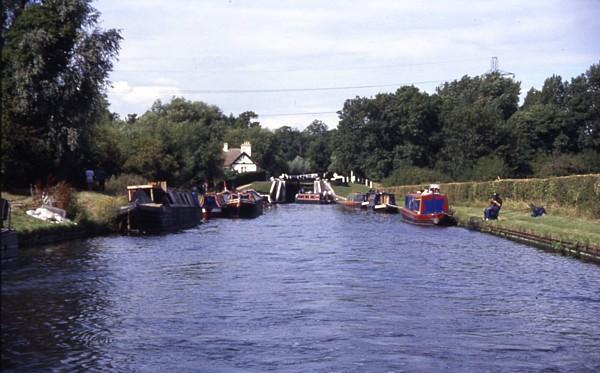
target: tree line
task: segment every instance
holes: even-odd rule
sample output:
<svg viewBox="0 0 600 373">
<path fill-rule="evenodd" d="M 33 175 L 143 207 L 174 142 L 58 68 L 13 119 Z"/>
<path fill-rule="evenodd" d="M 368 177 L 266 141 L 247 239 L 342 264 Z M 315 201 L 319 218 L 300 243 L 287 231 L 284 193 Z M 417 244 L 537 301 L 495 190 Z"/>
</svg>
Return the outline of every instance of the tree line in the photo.
<svg viewBox="0 0 600 373">
<path fill-rule="evenodd" d="M 252 158 L 267 174 L 276 176 L 282 173 L 327 172 L 349 173 L 390 184 L 405 184 L 431 181 L 484 180 L 495 178 L 545 176 L 600 172 L 600 62 L 568 82 L 557 75 L 547 78 L 541 90 L 531 89 L 519 105 L 520 83 L 497 72 L 443 83 L 432 95 L 411 86 L 400 87 L 396 92 L 348 99 L 340 110 L 338 127 L 330 129 L 321 120 L 313 120 L 303 131 L 286 125 L 273 130 L 261 127 L 256 113 L 248 111 L 235 116 L 207 103 L 176 97 L 164 103 L 158 99 L 142 116 L 132 115 L 122 118 L 109 111 L 106 95 L 112 63 L 118 53 L 121 36 L 117 30 L 103 30 L 98 27 L 99 14 L 87 0 L 55 0 L 37 1 L 4 1 L 2 36 L 2 188 L 28 185 L 49 175 L 77 184 L 83 182 L 83 170 L 88 167 L 101 168 L 110 175 L 131 174 L 184 186 L 232 177 L 223 167 L 223 141 L 235 146 L 245 141 L 252 142 Z"/>
</svg>

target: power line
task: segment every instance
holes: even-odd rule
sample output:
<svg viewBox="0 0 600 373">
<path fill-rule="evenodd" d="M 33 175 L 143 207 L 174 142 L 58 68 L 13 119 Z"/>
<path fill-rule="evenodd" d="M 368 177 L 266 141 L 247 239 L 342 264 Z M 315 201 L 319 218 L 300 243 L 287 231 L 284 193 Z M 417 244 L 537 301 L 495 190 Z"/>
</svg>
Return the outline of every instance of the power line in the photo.
<svg viewBox="0 0 600 373">
<path fill-rule="evenodd" d="M 337 114 L 337 111 L 326 111 L 322 112 L 308 112 L 288 113 L 267 114 L 261 114 L 257 113 L 259 117 L 274 117 L 291 116 L 295 116 L 314 115 L 335 114 Z"/>
<path fill-rule="evenodd" d="M 440 65 L 463 62 L 480 60 L 480 58 L 469 58 L 453 60 L 407 63 L 370 65 L 366 64 L 356 65 L 345 65 L 337 67 L 333 66 L 305 67 L 285 67 L 273 69 L 257 69 L 246 66 L 245 67 L 229 69 L 221 68 L 202 68 L 202 71 L 198 71 L 197 68 L 175 69 L 152 69 L 142 68 L 138 69 L 128 68 L 119 69 L 119 68 L 114 69 L 114 72 L 141 73 L 181 73 L 194 74 L 198 72 L 207 74 L 211 74 L 217 71 L 239 73 L 271 73 L 286 72 L 319 71 L 340 71 L 367 70 L 374 69 L 397 68 L 411 67 L 433 65 Z M 192 64 L 196 63 L 192 59 Z"/>
<path fill-rule="evenodd" d="M 447 80 L 430 80 L 428 81 L 418 81 L 397 83 L 349 86 L 325 87 L 295 88 L 262 89 L 239 89 L 217 90 L 193 89 L 187 89 L 179 90 L 179 92 L 185 93 L 208 94 L 235 94 L 258 93 L 273 93 L 296 92 L 330 91 L 337 90 L 360 89 L 376 88 L 422 84 L 439 83 Z"/>
</svg>

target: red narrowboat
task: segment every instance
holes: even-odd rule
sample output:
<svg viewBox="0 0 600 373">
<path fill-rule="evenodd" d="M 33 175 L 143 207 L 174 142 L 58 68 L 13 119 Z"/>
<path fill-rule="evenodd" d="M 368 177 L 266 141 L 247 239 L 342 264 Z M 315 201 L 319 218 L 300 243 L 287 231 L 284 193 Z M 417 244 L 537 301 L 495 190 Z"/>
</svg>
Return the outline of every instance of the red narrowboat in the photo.
<svg viewBox="0 0 600 373">
<path fill-rule="evenodd" d="M 405 221 L 411 223 L 421 225 L 430 225 L 447 226 L 456 225 L 456 220 L 449 211 L 447 198 L 445 194 L 439 193 L 439 187 L 433 187 L 421 193 L 412 193 L 405 196 L 405 202 L 404 206 L 399 208 L 400 213 Z"/>
</svg>

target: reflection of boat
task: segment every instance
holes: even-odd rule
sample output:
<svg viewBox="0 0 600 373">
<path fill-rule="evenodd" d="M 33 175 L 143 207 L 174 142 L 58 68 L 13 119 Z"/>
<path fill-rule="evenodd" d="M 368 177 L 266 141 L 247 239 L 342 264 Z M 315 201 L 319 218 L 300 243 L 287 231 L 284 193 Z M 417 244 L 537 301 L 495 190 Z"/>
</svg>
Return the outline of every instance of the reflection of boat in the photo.
<svg viewBox="0 0 600 373">
<path fill-rule="evenodd" d="M 121 208 L 120 214 L 123 218 L 124 229 L 132 233 L 149 233 L 189 228 L 198 225 L 202 219 L 201 209 L 196 196 L 189 192 L 184 192 L 167 189 L 167 182 L 155 182 L 144 185 L 127 186 L 129 204 Z"/>
<path fill-rule="evenodd" d="M 456 219 L 449 213 L 447 196 L 441 193 L 440 194 L 438 185 L 433 184 L 430 188 L 422 193 L 412 193 L 405 196 L 405 206 L 399 208 L 401 214 L 405 221 L 415 224 L 424 225 L 438 225 L 443 226 L 456 225 Z"/>
<path fill-rule="evenodd" d="M 227 207 L 225 202 L 227 197 L 229 196 L 229 192 L 225 192 L 223 193 L 207 193 L 203 195 L 200 199 L 200 206 L 202 209 L 203 218 L 206 219 L 217 218 L 227 216 L 225 211 Z"/>
<path fill-rule="evenodd" d="M 396 204 L 395 195 L 391 193 L 383 192 L 379 192 L 375 193 L 371 193 L 368 197 L 368 208 L 376 212 L 398 213 L 398 207 Z"/>
<path fill-rule="evenodd" d="M 295 199 L 295 203 L 314 204 L 330 204 L 335 202 L 333 195 L 327 192 L 322 193 L 300 193 L 296 194 Z"/>
<path fill-rule="evenodd" d="M 263 199 L 261 195 L 254 190 L 248 190 L 244 191 L 238 191 L 230 193 L 226 200 L 226 208 L 223 212 L 226 217 L 235 218 L 253 218 L 262 214 L 263 204 Z"/>
</svg>

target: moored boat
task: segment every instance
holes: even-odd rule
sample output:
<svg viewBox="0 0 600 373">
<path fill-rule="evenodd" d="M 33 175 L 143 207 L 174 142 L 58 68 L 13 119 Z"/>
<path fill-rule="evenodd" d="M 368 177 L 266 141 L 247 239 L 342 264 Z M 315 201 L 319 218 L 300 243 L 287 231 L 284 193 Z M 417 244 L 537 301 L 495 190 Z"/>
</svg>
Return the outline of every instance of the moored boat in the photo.
<svg viewBox="0 0 600 373">
<path fill-rule="evenodd" d="M 199 198 L 200 206 L 202 210 L 203 219 L 207 220 L 208 219 L 226 217 L 226 212 L 227 206 L 226 201 L 229 196 L 229 192 L 217 193 L 212 192 L 210 193 L 206 193 Z"/>
<path fill-rule="evenodd" d="M 369 208 L 376 212 L 397 213 L 399 208 L 396 205 L 395 195 L 393 193 L 383 192 L 378 192 L 370 195 L 369 198 L 368 208 Z"/>
<path fill-rule="evenodd" d="M 233 218 L 253 218 L 262 214 L 263 206 L 263 199 L 261 195 L 254 190 L 250 189 L 251 190 L 233 192 L 226 198 L 226 209 L 223 211 L 226 217 Z"/>
<path fill-rule="evenodd" d="M 369 199 L 373 197 L 375 193 L 373 192 L 365 192 L 367 193 L 359 192 L 354 192 L 347 195 L 346 199 L 343 199 L 337 202 L 344 206 L 356 208 L 360 208 L 367 209 L 369 205 Z"/>
<path fill-rule="evenodd" d="M 365 202 L 365 194 L 360 192 L 355 192 L 347 195 L 346 199 L 341 199 L 343 200 L 338 201 L 338 203 L 344 206 L 351 207 L 361 207 L 362 203 Z"/>
<path fill-rule="evenodd" d="M 327 192 L 320 193 L 300 193 L 296 194 L 295 199 L 295 203 L 310 204 L 330 204 L 335 202 L 333 195 Z"/>
<path fill-rule="evenodd" d="M 412 193 L 405 196 L 405 202 L 404 206 L 399 208 L 400 213 L 405 221 L 415 224 L 422 225 L 430 225 L 447 226 L 456 225 L 456 219 L 450 214 L 448 206 L 448 200 L 446 195 L 439 192 L 439 186 L 433 183 L 429 189 L 423 192 Z"/>
<path fill-rule="evenodd" d="M 129 204 L 123 207 L 120 212 L 122 227 L 127 233 L 153 233 L 190 228 L 200 224 L 202 217 L 201 209 L 197 198 L 190 192 L 184 192 L 166 188 L 168 183 L 164 182 L 153 182 L 143 185 L 127 186 Z"/>
</svg>

